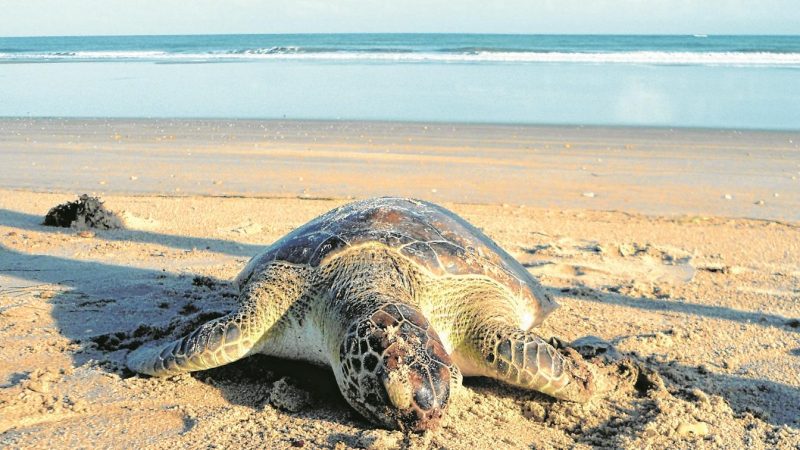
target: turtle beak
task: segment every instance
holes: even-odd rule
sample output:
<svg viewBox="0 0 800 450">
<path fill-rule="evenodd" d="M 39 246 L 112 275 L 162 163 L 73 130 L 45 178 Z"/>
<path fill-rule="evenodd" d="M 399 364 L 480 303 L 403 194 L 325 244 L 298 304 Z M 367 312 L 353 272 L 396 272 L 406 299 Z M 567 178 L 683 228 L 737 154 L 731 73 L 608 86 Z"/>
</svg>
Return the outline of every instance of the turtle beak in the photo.
<svg viewBox="0 0 800 450">
<path fill-rule="evenodd" d="M 445 366 L 430 367 L 414 364 L 405 371 L 393 371 L 383 379 L 383 384 L 390 402 L 395 407 L 397 427 L 405 431 L 420 432 L 438 427 L 440 421 L 443 416 L 447 406 L 450 393 L 451 375 L 449 370 Z"/>
</svg>

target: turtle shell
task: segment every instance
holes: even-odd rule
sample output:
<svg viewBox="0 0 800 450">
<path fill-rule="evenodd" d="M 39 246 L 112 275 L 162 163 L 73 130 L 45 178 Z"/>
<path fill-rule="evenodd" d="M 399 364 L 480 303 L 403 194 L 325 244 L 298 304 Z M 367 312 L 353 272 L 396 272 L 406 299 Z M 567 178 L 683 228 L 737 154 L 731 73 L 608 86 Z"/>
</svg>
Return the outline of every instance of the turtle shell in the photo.
<svg viewBox="0 0 800 450">
<path fill-rule="evenodd" d="M 274 261 L 282 261 L 316 267 L 326 258 L 350 246 L 373 242 L 381 243 L 399 252 L 436 275 L 484 275 L 493 279 L 524 300 L 533 310 L 532 324 L 537 325 L 558 306 L 524 267 L 482 232 L 454 213 L 433 203 L 413 199 L 384 197 L 353 202 L 329 211 L 293 231 L 269 247 L 261 254 L 253 258 L 237 279 L 240 286 L 248 281 L 253 272 Z"/>
</svg>

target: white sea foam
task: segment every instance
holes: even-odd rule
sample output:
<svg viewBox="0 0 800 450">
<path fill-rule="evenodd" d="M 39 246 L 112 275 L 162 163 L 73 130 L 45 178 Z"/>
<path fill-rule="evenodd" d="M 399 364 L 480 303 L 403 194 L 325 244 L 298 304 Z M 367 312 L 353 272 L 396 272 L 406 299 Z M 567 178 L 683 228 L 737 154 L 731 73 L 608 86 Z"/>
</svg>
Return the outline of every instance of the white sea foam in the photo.
<svg viewBox="0 0 800 450">
<path fill-rule="evenodd" d="M 91 51 L 48 53 L 0 53 L 0 61 L 10 62 L 63 61 L 109 61 L 113 60 L 171 62 L 203 62 L 226 61 L 272 60 L 395 62 L 424 63 L 428 62 L 457 63 L 537 63 L 648 64 L 665 65 L 800 66 L 800 53 L 744 52 L 684 52 L 640 51 L 595 53 L 567 52 L 491 52 L 487 51 L 460 53 L 434 52 L 363 52 L 340 51 L 320 52 L 306 51 L 293 47 L 274 47 L 262 49 L 247 49 L 229 52 L 195 53 L 175 53 L 155 51 Z"/>
<path fill-rule="evenodd" d="M 49 61 L 67 61 L 122 60 L 140 60 L 169 59 L 181 55 L 172 53 L 156 51 L 79 51 L 77 52 L 30 53 L 4 53 L 0 52 L 0 61 L 18 61 L 22 62 Z"/>
</svg>

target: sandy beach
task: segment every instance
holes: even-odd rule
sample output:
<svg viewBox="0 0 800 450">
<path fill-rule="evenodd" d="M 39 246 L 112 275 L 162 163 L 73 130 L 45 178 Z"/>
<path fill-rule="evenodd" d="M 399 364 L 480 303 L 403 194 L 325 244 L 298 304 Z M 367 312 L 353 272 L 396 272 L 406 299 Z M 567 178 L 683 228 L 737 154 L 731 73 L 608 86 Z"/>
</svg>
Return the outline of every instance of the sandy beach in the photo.
<svg viewBox="0 0 800 450">
<path fill-rule="evenodd" d="M 367 122 L 136 120 L 0 119 L 0 178 L 4 188 L 39 191 L 224 196 L 328 198 L 361 198 L 385 195 L 404 195 L 438 202 L 493 203 L 560 208 L 580 208 L 674 215 L 690 214 L 800 221 L 800 132 L 632 128 L 564 127 Z"/>
<path fill-rule="evenodd" d="M 0 447 L 13 448 L 414 448 L 799 448 L 800 440 L 800 133 L 687 129 L 459 125 L 426 123 L 178 120 L 1 119 L 0 124 Z M 412 196 L 443 204 L 480 228 L 536 275 L 561 305 L 538 331 L 568 341 L 592 335 L 609 341 L 644 373 L 638 382 L 584 405 L 563 402 L 484 379 L 467 379 L 441 430 L 404 439 L 400 434 L 377 429 L 348 408 L 328 370 L 257 356 L 221 368 L 167 379 L 140 378 L 123 368 L 128 351 L 145 341 L 175 337 L 199 323 L 230 311 L 237 297 L 231 281 L 252 255 L 307 221 L 350 200 L 380 195 Z M 85 193 L 97 195 L 124 220 L 125 229 L 88 231 L 41 226 L 48 209 Z M 309 400 L 292 405 L 282 401 L 286 383 Z"/>
</svg>

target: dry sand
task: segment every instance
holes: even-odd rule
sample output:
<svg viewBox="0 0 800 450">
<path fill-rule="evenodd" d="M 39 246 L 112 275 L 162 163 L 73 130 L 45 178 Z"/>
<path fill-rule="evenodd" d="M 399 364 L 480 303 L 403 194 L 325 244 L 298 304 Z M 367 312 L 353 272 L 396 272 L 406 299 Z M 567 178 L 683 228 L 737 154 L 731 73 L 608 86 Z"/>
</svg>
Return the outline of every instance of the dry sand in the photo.
<svg viewBox="0 0 800 450">
<path fill-rule="evenodd" d="M 800 160 L 790 134 L 750 132 L 728 140 L 732 132 L 699 131 L 540 129 L 551 151 L 505 153 L 502 137 L 539 136 L 535 128 L 474 127 L 439 144 L 428 142 L 422 164 L 393 146 L 388 161 L 373 154 L 339 157 L 333 144 L 350 145 L 372 127 L 396 127 L 385 140 L 425 139 L 424 125 L 280 123 L 330 136 L 305 158 L 294 146 L 271 142 L 269 151 L 242 163 L 239 148 L 187 129 L 185 140 L 207 141 L 201 160 L 180 157 L 175 141 L 151 142 L 142 133 L 133 143 L 117 142 L 106 125 L 120 122 L 71 121 L 62 126 L 87 128 L 79 141 L 49 129 L 62 121 L 4 121 L 0 149 L 0 297 L 0 448 L 391 448 L 399 444 L 422 448 L 796 448 L 800 447 L 800 231 L 797 221 L 799 181 L 790 179 Z M 145 340 L 174 336 L 202 321 L 231 310 L 236 298 L 230 281 L 251 255 L 302 223 L 342 203 L 346 199 L 260 198 L 256 196 L 302 194 L 302 184 L 311 196 L 363 197 L 389 191 L 439 201 L 478 226 L 527 266 L 562 303 L 540 332 L 570 340 L 593 335 L 607 340 L 645 371 L 637 384 L 585 405 L 561 402 L 482 379 L 467 379 L 442 430 L 410 438 L 373 428 L 345 404 L 327 370 L 256 356 L 226 367 L 170 379 L 143 379 L 123 369 L 127 350 Z M 40 226 L 47 209 L 89 191 L 103 191 L 107 207 L 121 213 L 126 229 L 83 231 Z M 717 167 L 704 186 L 699 171 L 659 178 L 657 167 L 677 164 L 671 145 L 693 161 L 685 167 Z M 579 188 L 582 158 L 604 160 Z M 160 127 L 157 122 L 121 122 L 138 129 Z M 766 204 L 753 206 L 745 196 L 763 196 Z M 289 183 L 303 169 L 312 178 Z M 278 165 L 259 176 L 264 160 Z M 737 167 L 737 177 L 725 177 L 726 168 Z M 541 169 L 547 174 L 546 182 L 532 175 Z M 192 189 L 194 177 L 209 184 Z M 463 162 L 470 150 L 478 163 Z M 693 143 L 717 150 L 693 150 Z M 258 127 L 249 121 L 234 127 Z M 20 124 L 19 135 L 7 131 Z"/>
</svg>

